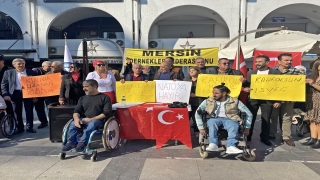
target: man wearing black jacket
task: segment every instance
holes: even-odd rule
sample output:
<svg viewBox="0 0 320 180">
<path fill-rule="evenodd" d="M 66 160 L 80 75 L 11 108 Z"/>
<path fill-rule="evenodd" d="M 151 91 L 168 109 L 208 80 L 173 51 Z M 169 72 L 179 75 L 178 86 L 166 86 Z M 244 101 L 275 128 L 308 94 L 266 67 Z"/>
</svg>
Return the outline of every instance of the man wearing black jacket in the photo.
<svg viewBox="0 0 320 180">
<path fill-rule="evenodd" d="M 37 102 L 34 103 L 34 105 L 38 118 L 41 123 L 38 127 L 38 129 L 40 129 L 48 126 L 48 122 L 47 117 L 45 113 L 45 107 L 44 103 L 45 99 L 46 98 L 40 97 Z M 42 63 L 42 67 L 35 68 L 31 69 L 37 73 L 37 75 L 44 75 L 49 72 L 51 71 L 51 64 L 53 64 L 49 61 L 45 61 Z"/>
<path fill-rule="evenodd" d="M 278 102 L 264 100 L 250 99 L 249 99 L 246 105 L 249 109 L 253 115 L 253 117 L 249 135 L 247 136 L 247 140 L 250 141 L 253 133 L 254 125 L 259 107 L 261 108 L 261 119 L 262 123 L 261 126 L 260 141 L 265 144 L 269 146 L 272 144 L 269 140 L 270 126 L 270 120 L 273 107 L 276 108 L 280 107 L 282 105 Z M 248 72 L 248 78 L 246 82 L 245 83 L 243 91 L 248 92 L 248 93 L 252 90 L 250 87 L 251 79 L 251 75 L 254 74 L 279 74 L 281 73 L 277 70 L 268 68 L 268 64 L 270 60 L 268 56 L 262 55 L 261 56 L 257 56 L 256 61 L 256 66 L 257 70 L 252 70 Z"/>
</svg>

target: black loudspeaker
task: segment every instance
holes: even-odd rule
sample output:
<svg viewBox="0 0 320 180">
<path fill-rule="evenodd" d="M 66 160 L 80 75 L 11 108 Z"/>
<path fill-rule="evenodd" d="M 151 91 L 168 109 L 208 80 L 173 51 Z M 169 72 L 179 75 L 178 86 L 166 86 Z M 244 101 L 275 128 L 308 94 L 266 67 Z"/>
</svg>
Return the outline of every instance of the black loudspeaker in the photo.
<svg viewBox="0 0 320 180">
<path fill-rule="evenodd" d="M 73 118 L 73 112 L 76 106 L 74 105 L 61 105 L 57 106 L 48 106 L 49 111 L 48 111 L 50 126 L 50 141 L 53 142 L 62 142 L 62 137 L 63 129 L 65 125 L 69 120 Z"/>
</svg>

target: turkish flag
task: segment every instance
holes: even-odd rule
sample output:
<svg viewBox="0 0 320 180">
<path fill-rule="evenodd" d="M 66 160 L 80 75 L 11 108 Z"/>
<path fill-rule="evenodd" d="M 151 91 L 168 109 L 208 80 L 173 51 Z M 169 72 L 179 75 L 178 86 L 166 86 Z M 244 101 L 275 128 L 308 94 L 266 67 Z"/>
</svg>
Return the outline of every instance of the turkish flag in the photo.
<svg viewBox="0 0 320 180">
<path fill-rule="evenodd" d="M 192 143 L 191 139 L 190 126 L 188 114 L 188 109 L 186 108 L 169 108 L 165 106 L 154 106 L 153 111 L 153 138 L 155 138 L 156 142 L 156 148 L 158 149 L 162 147 L 167 141 L 171 139 L 178 140 L 184 144 L 191 149 L 192 149 Z"/>
<path fill-rule="evenodd" d="M 255 63 L 256 59 L 257 56 L 261 55 L 265 55 L 269 57 L 270 59 L 270 61 L 268 65 L 271 69 L 272 68 L 278 65 L 278 59 L 277 57 L 281 54 L 285 53 L 292 54 L 293 62 L 292 60 L 292 64 L 293 68 L 295 66 L 301 65 L 302 57 L 302 52 L 287 52 L 275 51 L 271 51 L 255 50 L 254 52 L 253 69 L 256 69 Z"/>
<path fill-rule="evenodd" d="M 240 49 L 240 59 L 239 64 L 238 62 L 240 68 L 238 69 L 241 71 L 245 78 L 247 78 L 247 69 L 246 64 L 242 50 L 241 46 Z M 244 104 L 246 104 L 247 100 L 248 94 L 247 92 L 241 91 L 239 97 L 240 101 Z M 237 59 L 238 55 L 237 52 L 233 63 L 232 69 L 237 69 L 236 65 L 238 60 Z"/>
</svg>

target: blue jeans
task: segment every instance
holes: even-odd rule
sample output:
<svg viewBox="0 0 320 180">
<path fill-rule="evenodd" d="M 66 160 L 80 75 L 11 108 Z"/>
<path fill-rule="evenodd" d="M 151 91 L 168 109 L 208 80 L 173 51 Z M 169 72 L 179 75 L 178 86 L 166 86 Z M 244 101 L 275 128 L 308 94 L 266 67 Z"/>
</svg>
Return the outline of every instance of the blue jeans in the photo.
<svg viewBox="0 0 320 180">
<path fill-rule="evenodd" d="M 84 125 L 83 135 L 79 141 L 85 144 L 87 144 L 89 140 L 90 134 L 98 127 L 104 124 L 104 121 L 102 120 L 93 120 L 95 121 L 90 121 L 90 122 Z M 69 127 L 68 134 L 68 142 L 76 143 L 76 138 L 78 133 L 80 129 L 81 128 L 76 127 L 73 120 Z"/>
<path fill-rule="evenodd" d="M 217 133 L 220 126 L 224 127 L 224 129 L 226 129 L 228 133 L 228 137 L 226 143 L 227 143 L 227 147 L 234 146 L 236 146 L 236 143 L 239 141 L 236 139 L 238 132 L 239 126 L 238 122 L 235 121 L 228 118 L 219 117 L 217 118 L 211 118 L 207 120 L 207 125 L 209 129 L 209 143 L 213 143 L 217 145 L 218 145 L 218 137 Z"/>
</svg>

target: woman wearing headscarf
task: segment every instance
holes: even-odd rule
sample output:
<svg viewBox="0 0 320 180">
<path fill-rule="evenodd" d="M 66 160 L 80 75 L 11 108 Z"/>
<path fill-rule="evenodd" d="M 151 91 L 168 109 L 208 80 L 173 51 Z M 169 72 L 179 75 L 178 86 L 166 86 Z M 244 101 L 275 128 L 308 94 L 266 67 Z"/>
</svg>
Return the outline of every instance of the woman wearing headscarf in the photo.
<svg viewBox="0 0 320 180">
<path fill-rule="evenodd" d="M 116 89 L 116 80 L 114 74 L 106 69 L 107 64 L 102 60 L 95 60 L 93 63 L 95 70 L 87 75 L 86 79 L 93 79 L 97 81 L 98 83 L 98 91 L 101 93 L 108 95 L 111 99 L 113 105 L 116 101 L 115 91 Z"/>
<path fill-rule="evenodd" d="M 85 95 L 82 84 L 86 77 L 81 68 L 81 65 L 78 63 L 71 63 L 69 67 L 69 74 L 63 75 L 62 80 L 60 91 L 59 103 L 61 104 L 76 105 L 77 105 L 79 98 Z"/>
</svg>

